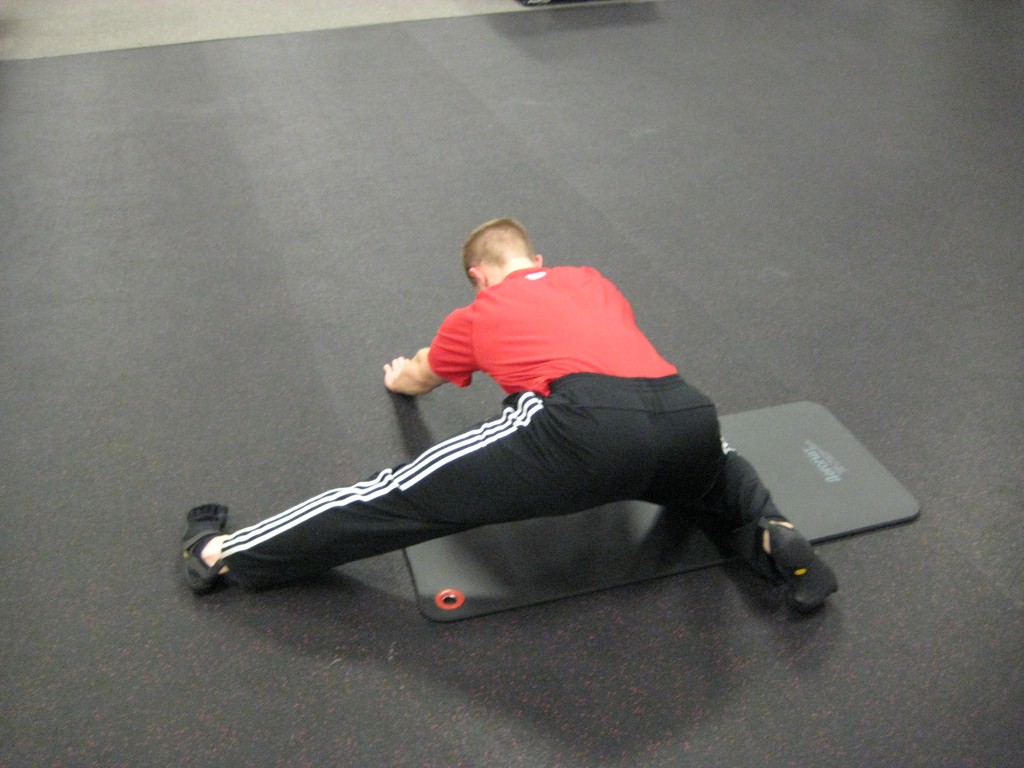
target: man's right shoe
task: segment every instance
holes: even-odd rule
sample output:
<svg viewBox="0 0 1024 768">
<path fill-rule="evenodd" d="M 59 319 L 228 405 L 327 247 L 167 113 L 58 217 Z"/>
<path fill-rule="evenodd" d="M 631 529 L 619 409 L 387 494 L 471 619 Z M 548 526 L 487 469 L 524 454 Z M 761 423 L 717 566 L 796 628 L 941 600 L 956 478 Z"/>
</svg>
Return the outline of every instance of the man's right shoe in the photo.
<svg viewBox="0 0 1024 768">
<path fill-rule="evenodd" d="M 799 531 L 770 518 L 763 523 L 763 528 L 769 533 L 770 557 L 776 570 L 789 588 L 788 599 L 793 608 L 802 613 L 808 613 L 818 610 L 830 595 L 838 590 L 838 582 L 832 570 L 817 555 L 808 541 Z"/>
</svg>

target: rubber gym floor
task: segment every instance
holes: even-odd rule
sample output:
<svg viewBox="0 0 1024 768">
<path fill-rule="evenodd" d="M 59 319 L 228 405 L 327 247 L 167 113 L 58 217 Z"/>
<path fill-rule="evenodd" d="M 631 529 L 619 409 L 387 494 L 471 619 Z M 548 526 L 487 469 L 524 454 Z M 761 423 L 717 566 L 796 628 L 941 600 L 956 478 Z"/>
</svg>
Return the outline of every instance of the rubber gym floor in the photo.
<svg viewBox="0 0 1024 768">
<path fill-rule="evenodd" d="M 702 766 L 1005 767 L 1020 765 L 1024 736 L 1024 633 L 1022 244 L 1024 240 L 1024 12 L 1020 3 L 665 1 L 572 6 L 401 20 L 6 59 L 0 62 L 0 543 L 0 766 Z M 821 545 L 842 586 L 824 611 L 803 620 L 789 614 L 773 592 L 737 566 L 718 567 L 461 622 L 434 624 L 420 615 L 401 552 L 351 564 L 306 584 L 254 595 L 228 590 L 197 600 L 181 582 L 177 548 L 187 507 L 223 501 L 239 526 L 408 458 L 410 408 L 383 390 L 381 364 L 427 343 L 446 311 L 473 298 L 458 261 L 462 239 L 480 221 L 506 213 L 524 220 L 547 264 L 592 264 L 619 283 L 654 343 L 728 414 L 806 399 L 826 405 L 922 504 L 918 521 Z M 421 439 L 449 435 L 494 413 L 502 393 L 481 377 L 470 389 L 443 388 L 415 403 Z M 10 39 L 25 28 L 3 14 L 0 35 Z"/>
</svg>

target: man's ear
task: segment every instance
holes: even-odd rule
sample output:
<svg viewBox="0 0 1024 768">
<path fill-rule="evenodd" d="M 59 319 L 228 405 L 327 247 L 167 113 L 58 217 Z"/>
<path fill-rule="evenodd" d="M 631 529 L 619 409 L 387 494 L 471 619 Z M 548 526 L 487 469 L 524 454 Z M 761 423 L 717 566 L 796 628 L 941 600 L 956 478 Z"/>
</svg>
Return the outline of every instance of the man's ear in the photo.
<svg viewBox="0 0 1024 768">
<path fill-rule="evenodd" d="M 543 266 L 543 256 L 540 254 L 536 254 L 534 258 L 535 266 L 539 268 Z"/>
<path fill-rule="evenodd" d="M 485 276 L 479 266 L 469 267 L 467 273 L 475 288 L 480 289 L 484 287 L 483 282 Z"/>
</svg>

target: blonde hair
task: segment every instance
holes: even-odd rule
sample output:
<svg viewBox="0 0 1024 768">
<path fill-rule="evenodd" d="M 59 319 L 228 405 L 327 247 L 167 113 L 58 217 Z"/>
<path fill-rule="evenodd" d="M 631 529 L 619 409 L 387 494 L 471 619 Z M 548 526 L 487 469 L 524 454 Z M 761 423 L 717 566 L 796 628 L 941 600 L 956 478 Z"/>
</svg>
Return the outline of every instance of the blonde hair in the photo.
<svg viewBox="0 0 1024 768">
<path fill-rule="evenodd" d="M 486 222 L 477 227 L 466 240 L 462 252 L 464 270 L 472 283 L 472 278 L 468 276 L 470 269 L 482 263 L 500 266 L 504 264 L 507 257 L 521 255 L 532 259 L 535 255 L 531 241 L 523 225 L 514 218 L 504 217 Z"/>
</svg>

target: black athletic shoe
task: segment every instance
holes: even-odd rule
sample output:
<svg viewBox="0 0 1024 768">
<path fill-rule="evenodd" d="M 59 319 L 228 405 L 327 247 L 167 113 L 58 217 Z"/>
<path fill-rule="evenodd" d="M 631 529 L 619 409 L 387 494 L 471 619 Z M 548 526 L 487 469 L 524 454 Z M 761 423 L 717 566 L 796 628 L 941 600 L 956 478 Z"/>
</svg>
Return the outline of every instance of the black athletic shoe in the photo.
<svg viewBox="0 0 1024 768">
<path fill-rule="evenodd" d="M 207 504 L 192 508 L 187 514 L 187 527 L 183 538 L 182 557 L 185 580 L 191 590 L 198 595 L 210 592 L 216 584 L 222 566 L 219 561 L 212 566 L 207 566 L 200 556 L 205 540 L 222 533 L 226 525 L 228 509 L 225 505 Z"/>
<path fill-rule="evenodd" d="M 820 608 L 829 596 L 839 588 L 834 573 L 816 554 L 807 539 L 795 529 L 782 524 L 776 520 L 766 520 L 762 527 L 769 532 L 770 557 L 776 569 L 789 587 L 789 604 L 802 613 L 810 613 Z"/>
</svg>

